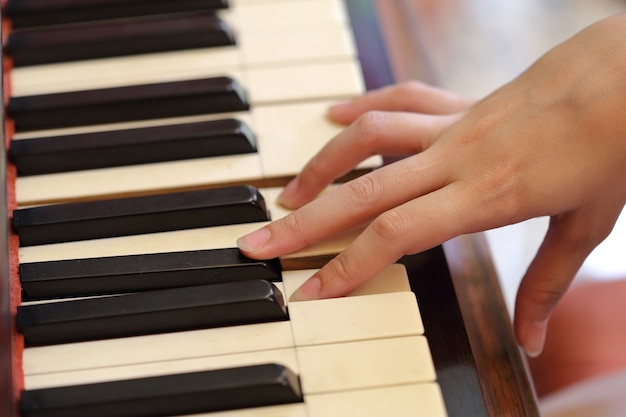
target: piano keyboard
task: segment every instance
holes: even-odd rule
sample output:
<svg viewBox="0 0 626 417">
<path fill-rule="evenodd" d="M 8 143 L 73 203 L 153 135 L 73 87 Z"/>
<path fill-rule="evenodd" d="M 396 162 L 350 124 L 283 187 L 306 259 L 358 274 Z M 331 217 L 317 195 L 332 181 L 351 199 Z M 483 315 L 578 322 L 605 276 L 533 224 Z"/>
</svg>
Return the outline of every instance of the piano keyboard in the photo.
<svg viewBox="0 0 626 417">
<path fill-rule="evenodd" d="M 14 68 L 11 78 L 11 94 L 16 100 L 43 94 L 122 87 L 148 83 L 174 82 L 227 75 L 241 82 L 249 97 L 251 111 L 235 114 L 199 115 L 163 120 L 138 121 L 86 127 L 17 132 L 13 139 L 26 140 L 36 138 L 187 122 L 195 122 L 233 117 L 245 122 L 256 135 L 258 153 L 205 158 L 71 172 L 20 177 L 16 189 L 18 204 L 24 205 L 97 198 L 169 190 L 190 189 L 209 186 L 244 183 L 262 186 L 285 184 L 286 180 L 296 174 L 314 153 L 341 128 L 320 117 L 331 102 L 361 94 L 364 86 L 342 2 L 335 0 L 302 1 L 258 3 L 244 1 L 219 14 L 238 28 L 236 46 L 198 49 L 123 57 Z M 370 169 L 381 164 L 380 158 L 373 157 L 360 165 L 359 169 Z"/>
<path fill-rule="evenodd" d="M 130 57 L 18 67 L 12 70 L 10 91 L 13 98 L 182 81 L 227 75 L 241 81 L 252 106 L 248 112 L 210 114 L 38 130 L 17 130 L 11 140 L 23 142 L 53 137 L 232 119 L 243 121 L 254 132 L 258 152 L 54 173 L 18 176 L 15 189 L 18 206 L 98 200 L 157 193 L 221 187 L 234 184 L 279 185 L 297 173 L 306 161 L 340 129 L 322 117 L 329 103 L 363 93 L 364 86 L 342 1 L 337 0 L 238 0 L 218 15 L 237 29 L 237 46 L 158 53 Z M 23 353 L 26 396 L 22 408 L 23 415 L 64 415 L 66 404 L 42 414 L 27 401 L 30 395 L 54 396 L 57 388 L 86 385 L 98 390 L 116 381 L 126 382 L 166 376 L 279 363 L 297 376 L 302 395 L 300 403 L 257 406 L 242 404 L 245 409 L 211 412 L 210 416 L 229 417 L 261 416 L 308 417 L 339 415 L 448 416 L 427 336 L 414 293 L 415 280 L 401 263 L 393 266 L 351 295 L 340 299 L 289 303 L 289 296 L 314 270 L 302 269 L 310 259 L 318 266 L 342 249 L 359 231 L 354 230 L 281 259 L 283 279 L 274 283 L 283 300 L 288 319 L 266 323 L 242 324 L 196 329 L 180 327 L 158 334 L 140 330 L 132 336 L 83 341 L 27 347 Z M 21 265 L 85 259 L 233 248 L 235 239 L 265 223 L 247 223 L 25 246 L 18 251 Z M 273 220 L 288 212 L 273 204 L 280 188 L 261 188 Z M 61 299 L 23 302 L 25 308 L 45 304 L 54 311 L 56 306 L 82 300 Z M 136 415 L 124 407 L 111 413 L 108 404 L 99 406 L 109 415 Z M 182 409 L 173 413 L 202 415 L 211 408 Z M 358 167 L 368 170 L 381 164 L 376 156 Z M 76 416 L 94 406 L 78 403 Z M 420 256 L 407 261 L 410 266 L 421 263 Z M 47 325 L 35 320 L 34 327 Z"/>
</svg>

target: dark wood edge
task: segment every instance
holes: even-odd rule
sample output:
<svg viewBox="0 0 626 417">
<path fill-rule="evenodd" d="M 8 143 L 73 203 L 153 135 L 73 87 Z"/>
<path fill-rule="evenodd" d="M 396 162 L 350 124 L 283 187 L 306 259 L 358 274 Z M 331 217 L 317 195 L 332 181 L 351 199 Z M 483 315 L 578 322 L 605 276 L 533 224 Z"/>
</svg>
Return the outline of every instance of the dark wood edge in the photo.
<svg viewBox="0 0 626 417">
<path fill-rule="evenodd" d="M 444 244 L 444 248 L 473 352 L 490 416 L 516 416 L 539 417 L 535 392 L 527 370 L 527 364 L 516 342 L 508 312 L 484 234 L 473 234 L 459 237 Z"/>
</svg>

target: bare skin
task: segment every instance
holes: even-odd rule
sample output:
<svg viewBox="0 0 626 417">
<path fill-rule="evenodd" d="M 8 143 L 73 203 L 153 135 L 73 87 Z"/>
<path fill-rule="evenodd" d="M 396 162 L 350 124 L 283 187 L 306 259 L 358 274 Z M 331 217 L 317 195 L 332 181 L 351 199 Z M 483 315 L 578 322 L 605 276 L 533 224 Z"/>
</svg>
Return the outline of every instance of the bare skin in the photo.
<svg viewBox="0 0 626 417">
<path fill-rule="evenodd" d="M 284 190 L 279 202 L 297 211 L 238 240 L 242 252 L 253 258 L 269 258 L 284 255 L 362 223 L 369 226 L 341 253 L 307 281 L 293 297 L 302 300 L 343 296 L 402 256 L 423 251 L 456 236 L 503 226 L 539 216 L 550 216 L 550 226 L 543 243 L 523 279 L 516 301 L 515 328 L 518 341 L 532 357 L 542 351 L 548 318 L 586 257 L 610 232 L 626 200 L 626 15 L 620 15 L 598 22 L 547 53 L 519 77 L 477 102 L 415 82 L 385 88 L 330 108 L 329 118 L 349 126 L 325 146 Z M 369 155 L 409 156 L 345 184 L 333 192 L 314 200 L 318 192 Z"/>
</svg>

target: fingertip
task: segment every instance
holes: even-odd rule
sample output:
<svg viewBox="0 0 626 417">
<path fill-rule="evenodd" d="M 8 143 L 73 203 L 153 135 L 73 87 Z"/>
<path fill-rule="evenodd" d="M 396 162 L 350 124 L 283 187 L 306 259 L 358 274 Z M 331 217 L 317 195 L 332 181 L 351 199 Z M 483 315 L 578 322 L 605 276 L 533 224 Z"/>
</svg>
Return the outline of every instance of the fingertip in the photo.
<svg viewBox="0 0 626 417">
<path fill-rule="evenodd" d="M 528 356 L 532 358 L 535 358 L 539 356 L 543 350 L 546 337 L 548 319 L 542 321 L 533 321 L 526 323 L 520 332 L 520 344 Z"/>
<path fill-rule="evenodd" d="M 294 292 L 290 298 L 290 300 L 295 302 L 300 301 L 309 301 L 318 299 L 321 287 L 321 282 L 319 278 L 313 276 L 304 283 Z"/>
<path fill-rule="evenodd" d="M 236 243 L 239 249 L 247 254 L 252 254 L 257 251 L 263 248 L 270 238 L 271 234 L 269 230 L 265 227 L 243 236 L 237 239 Z"/>
<path fill-rule="evenodd" d="M 355 114 L 353 102 L 348 100 L 339 102 L 333 104 L 328 108 L 327 115 L 331 120 L 343 124 L 348 124 L 355 120 Z"/>
<path fill-rule="evenodd" d="M 297 196 L 299 188 L 299 180 L 297 176 L 296 178 L 292 179 L 282 191 L 277 198 L 277 202 L 281 205 L 289 209 L 295 209 L 299 207 L 297 203 L 298 203 Z"/>
</svg>

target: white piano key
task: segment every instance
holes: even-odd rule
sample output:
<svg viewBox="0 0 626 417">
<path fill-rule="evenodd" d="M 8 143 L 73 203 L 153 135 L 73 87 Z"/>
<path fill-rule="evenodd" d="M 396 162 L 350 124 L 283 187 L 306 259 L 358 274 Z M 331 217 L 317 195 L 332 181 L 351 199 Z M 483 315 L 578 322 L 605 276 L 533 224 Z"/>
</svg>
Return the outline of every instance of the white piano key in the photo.
<svg viewBox="0 0 626 417">
<path fill-rule="evenodd" d="M 175 374 L 219 369 L 268 363 L 277 363 L 287 366 L 295 373 L 299 373 L 297 358 L 294 348 L 258 351 L 235 354 L 219 355 L 185 359 L 136 364 L 132 365 L 103 367 L 98 368 L 51 373 L 30 375 L 25 376 L 25 389 L 35 389 L 105 382 L 147 377 L 170 375 Z"/>
<path fill-rule="evenodd" d="M 255 154 L 235 155 L 90 170 L 32 176 L 18 177 L 16 183 L 16 198 L 19 206 L 37 204 L 50 201 L 68 201 L 106 196 L 138 193 L 157 190 L 189 189 L 209 185 L 250 182 L 262 179 L 288 177 L 296 175 L 311 157 L 344 128 L 329 121 L 324 114 L 333 101 L 322 100 L 306 103 L 257 107 L 244 119 L 255 133 L 259 152 Z M 357 165 L 359 169 L 375 168 L 382 164 L 381 156 L 374 156 Z M 106 127 L 99 126 L 83 130 L 73 129 L 68 132 L 97 131 Z M 117 124 L 118 128 L 137 126 L 137 124 Z M 52 130 L 43 134 L 49 135 L 68 130 Z M 199 118 L 182 120 L 211 120 Z M 228 114 L 223 117 L 233 116 Z"/>
<path fill-rule="evenodd" d="M 298 173 L 311 158 L 331 139 L 342 131 L 344 127 L 332 122 L 324 116 L 333 101 L 317 101 L 306 103 L 263 106 L 254 109 L 254 130 L 258 138 L 258 144 L 263 172 L 266 177 L 277 177 L 290 176 Z M 362 169 L 378 167 L 382 165 L 382 157 L 374 156 L 360 163 L 357 168 Z"/>
<path fill-rule="evenodd" d="M 350 391 L 334 393 L 306 395 L 304 403 L 279 406 L 255 408 L 214 413 L 206 413 L 190 415 L 185 417 L 324 417 L 340 416 L 379 417 L 383 416 L 404 417 L 448 417 L 439 386 L 434 383 L 424 383 Z"/>
<path fill-rule="evenodd" d="M 302 346 L 337 343 L 343 342 L 404 336 L 422 335 L 424 330 L 415 296 L 412 292 L 367 295 L 301 302 L 289 302 L 289 315 L 292 326 L 296 346 Z"/>
<path fill-rule="evenodd" d="M 103 88 L 149 83 L 183 80 L 206 76 L 216 76 L 228 73 L 241 76 L 241 56 L 236 47 L 217 47 L 138 55 L 59 63 L 15 68 L 11 73 L 11 96 L 21 96 Z"/>
<path fill-rule="evenodd" d="M 232 9 L 233 21 L 240 30 L 253 31 L 274 28 L 287 29 L 297 27 L 315 27 L 320 25 L 335 24 L 339 23 L 346 24 L 348 20 L 342 0 L 294 0 L 277 2 L 253 1 L 237 1 Z"/>
<path fill-rule="evenodd" d="M 31 347 L 24 350 L 23 361 L 24 374 L 28 376 L 52 373 L 105 368 L 130 365 L 156 363 L 193 358 L 282 349 L 293 347 L 291 324 L 287 321 L 180 332 L 76 343 L 38 347 Z"/>
<path fill-rule="evenodd" d="M 307 376 L 301 381 L 304 394 L 322 393 L 413 383 L 435 381 L 435 372 L 426 338 L 422 336 L 403 337 L 301 347 L 296 347 L 301 374 Z"/>
<path fill-rule="evenodd" d="M 87 199 L 105 196 L 120 196 L 160 191 L 190 189 L 211 184 L 244 183 L 263 177 L 259 155 L 255 153 L 251 154 L 232 155 L 118 167 L 19 177 L 16 182 L 16 193 L 19 205 L 26 205 Z M 224 178 L 230 178 L 226 183 L 222 182 Z"/>
<path fill-rule="evenodd" d="M 422 384 L 413 384 L 334 393 L 309 395 L 305 396 L 305 401 L 308 417 L 348 416 L 371 417 L 391 416 L 396 417 L 446 417 L 447 414 L 439 386 L 435 383 L 424 383 Z"/>
<path fill-rule="evenodd" d="M 345 25 L 329 25 L 323 27 L 294 29 L 287 32 L 283 30 L 266 30 L 249 33 L 244 30 L 238 37 L 238 49 L 246 66 L 269 65 L 290 62 L 338 59 L 356 56 L 356 51 L 350 30 Z"/>
<path fill-rule="evenodd" d="M 290 65 L 271 67 L 262 67 L 248 69 L 245 73 L 251 104 L 256 105 L 295 101 L 322 99 L 337 99 L 343 97 L 352 97 L 361 94 L 364 90 L 364 85 L 360 68 L 357 62 L 351 59 L 338 61 L 309 63 L 305 65 Z"/>
<path fill-rule="evenodd" d="M 349 294 L 347 296 L 356 296 L 411 291 L 406 268 L 401 264 L 392 264 L 368 281 Z M 289 299 L 298 287 L 299 288 L 316 270 L 314 269 L 305 270 L 283 271 L 284 296 Z"/>
<path fill-rule="evenodd" d="M 70 242 L 24 247 L 19 248 L 19 263 L 37 262 L 68 259 L 79 259 L 99 257 L 185 251 L 234 247 L 238 238 L 263 226 L 266 222 L 231 225 L 138 235 Z M 335 254 L 342 250 L 349 242 L 357 236 L 358 231 L 354 230 L 315 244 L 309 247 L 285 256 L 285 259 Z M 276 200 L 281 188 L 267 188 L 260 191 L 265 200 L 271 216 L 274 220 L 286 215 L 288 211 L 278 206 Z"/>
</svg>

